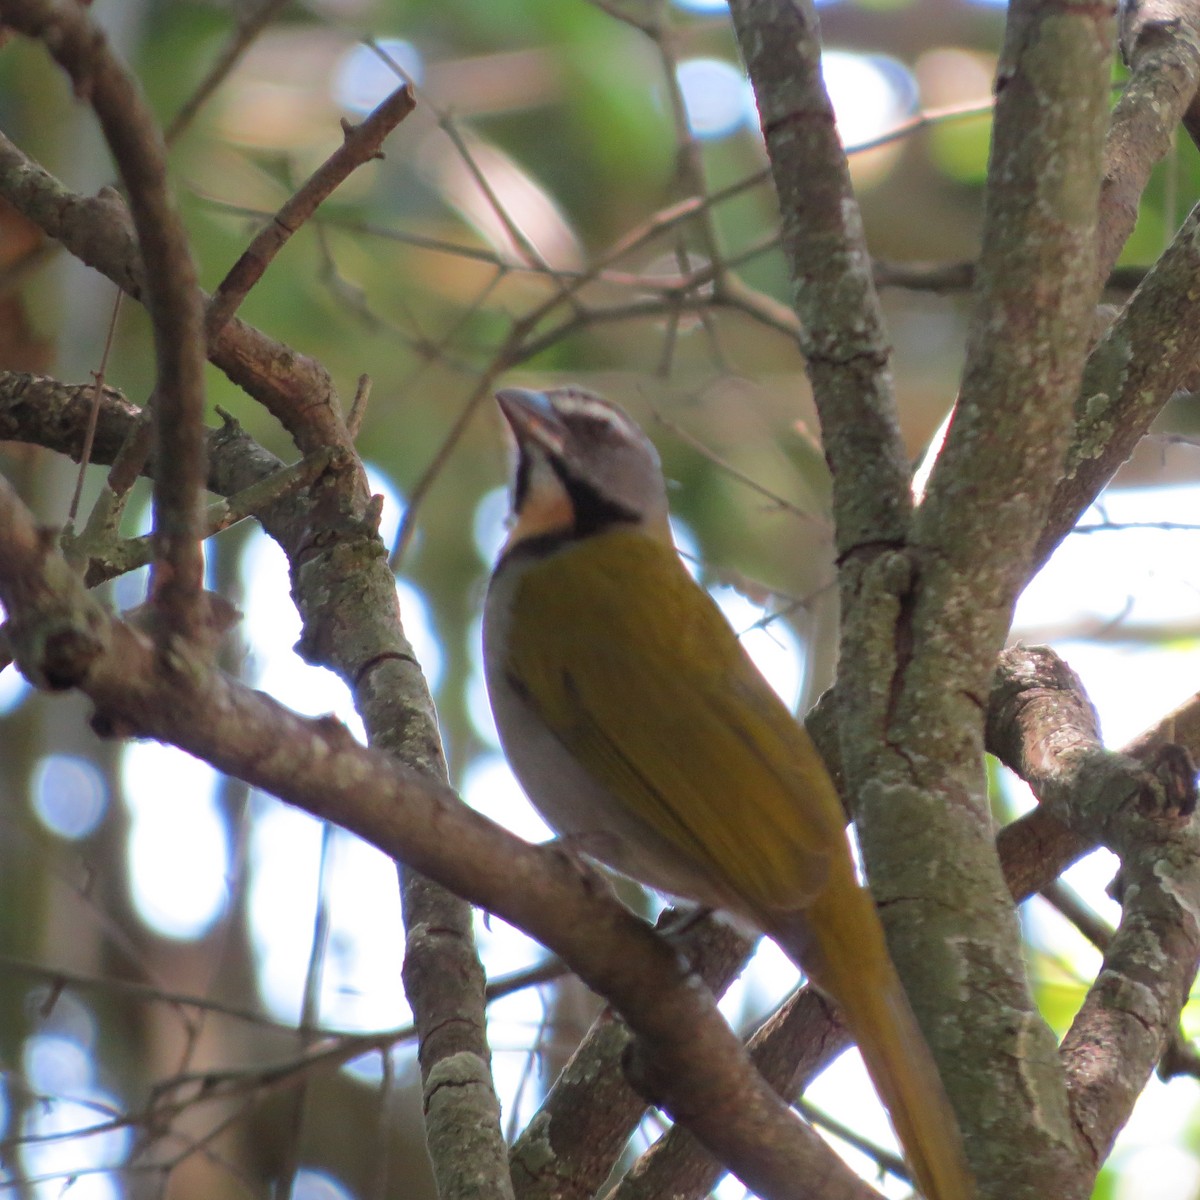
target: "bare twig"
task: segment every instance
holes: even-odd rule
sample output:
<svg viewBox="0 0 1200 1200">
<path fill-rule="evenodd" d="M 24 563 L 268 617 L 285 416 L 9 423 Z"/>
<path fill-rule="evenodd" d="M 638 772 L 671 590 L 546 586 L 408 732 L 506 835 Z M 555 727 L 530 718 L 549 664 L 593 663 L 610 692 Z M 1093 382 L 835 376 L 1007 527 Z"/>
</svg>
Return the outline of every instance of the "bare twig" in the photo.
<svg viewBox="0 0 1200 1200">
<path fill-rule="evenodd" d="M 26 216 L 78 258 L 103 273 L 134 298 L 143 299 L 146 283 L 126 210 L 118 194 L 107 188 L 94 198 L 78 196 L 34 162 L 0 133 L 0 192 Z M 279 343 L 235 316 L 208 346 L 209 357 L 226 375 L 278 419 L 304 454 L 347 443 L 336 392 L 326 370 L 312 358 Z M 197 304 L 204 303 L 203 293 L 197 292 Z"/>
<path fill-rule="evenodd" d="M 348 434 L 352 440 L 357 440 L 366 412 L 370 397 L 372 384 L 371 378 L 365 373 L 359 376 L 354 398 L 346 422 Z"/>
<path fill-rule="evenodd" d="M 64 528 L 64 535 L 69 538 L 72 533 L 82 493 L 87 467 L 89 463 L 99 410 L 101 392 L 104 386 L 107 366 L 119 313 L 122 293 L 118 290 L 115 294 L 109 325 L 102 352 L 100 365 L 94 376 L 92 403 L 88 424 L 81 453 L 78 473 Z"/>
<path fill-rule="evenodd" d="M 413 110 L 415 103 L 411 88 L 404 84 L 383 101 L 358 126 L 343 122 L 343 143 L 285 203 L 266 226 L 258 233 L 224 278 L 210 300 L 205 317 L 206 335 L 211 340 L 221 331 L 286 242 L 313 214 L 321 203 L 357 168 L 373 158 L 382 157 L 381 145 L 389 133 Z"/>
<path fill-rule="evenodd" d="M 1056 879 L 1053 883 L 1042 889 L 1040 894 L 1052 907 L 1072 924 L 1086 939 L 1103 952 L 1112 942 L 1113 930 L 1078 894 L 1060 879 Z"/>
<path fill-rule="evenodd" d="M 317 453 L 286 467 L 224 500 L 209 506 L 204 513 L 203 536 L 208 538 L 252 516 L 258 515 L 275 504 L 309 486 L 332 465 L 337 457 L 332 451 Z M 152 560 L 153 540 L 149 535 L 127 539 L 107 546 L 88 546 L 89 560 L 84 577 L 86 585 L 91 587 L 144 566 Z"/>
</svg>

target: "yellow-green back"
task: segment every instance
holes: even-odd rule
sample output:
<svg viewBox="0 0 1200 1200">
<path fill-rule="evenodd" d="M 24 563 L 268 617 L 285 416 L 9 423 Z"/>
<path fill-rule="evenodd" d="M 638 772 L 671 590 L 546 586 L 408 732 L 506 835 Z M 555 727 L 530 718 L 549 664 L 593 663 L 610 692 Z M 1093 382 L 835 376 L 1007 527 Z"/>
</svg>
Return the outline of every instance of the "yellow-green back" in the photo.
<svg viewBox="0 0 1200 1200">
<path fill-rule="evenodd" d="M 524 570 L 513 601 L 523 618 L 512 626 L 506 656 L 541 719 L 597 782 L 710 876 L 724 880 L 750 914 L 793 909 L 808 903 L 823 887 L 829 854 L 846 854 L 841 806 L 812 742 L 759 674 L 715 604 L 690 578 L 672 548 L 636 529 L 619 528 L 567 545 Z"/>
</svg>

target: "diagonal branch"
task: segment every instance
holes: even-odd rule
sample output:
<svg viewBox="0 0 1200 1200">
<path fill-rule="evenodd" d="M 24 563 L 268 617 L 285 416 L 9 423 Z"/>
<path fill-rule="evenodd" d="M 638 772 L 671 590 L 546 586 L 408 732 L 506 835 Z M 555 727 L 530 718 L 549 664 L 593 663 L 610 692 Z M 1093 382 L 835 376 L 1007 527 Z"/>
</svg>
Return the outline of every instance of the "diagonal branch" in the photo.
<svg viewBox="0 0 1200 1200">
<path fill-rule="evenodd" d="M 388 96 L 357 126 L 343 125 L 343 143 L 288 200 L 254 238 L 221 282 L 211 298 L 205 316 L 206 335 L 210 340 L 224 327 L 287 241 L 354 170 L 373 158 L 382 157 L 381 144 L 388 135 L 415 107 L 411 87 L 403 85 Z"/>
<path fill-rule="evenodd" d="M 1096 272 L 1100 282 L 1107 278 L 1134 226 L 1140 200 L 1154 166 L 1169 150 L 1180 120 L 1189 109 L 1200 85 L 1200 31 L 1196 6 L 1188 0 L 1143 0 L 1122 6 L 1122 43 L 1132 73 L 1113 111 L 1105 148 L 1105 163 L 1100 202 L 1101 220 L 1098 228 Z"/>
<path fill-rule="evenodd" d="M 181 106 L 165 128 L 164 139 L 171 146 L 189 127 L 199 112 L 238 64 L 256 39 L 271 21 L 282 12 L 291 0 L 259 0 L 256 7 L 240 14 L 236 29 L 201 82 Z"/>
<path fill-rule="evenodd" d="M 1001 656 L 988 724 L 996 752 L 1029 782 L 1048 816 L 1088 845 L 1103 841 L 1122 856 L 1122 922 L 1106 948 L 1104 963 L 1061 1047 L 1074 1122 L 1087 1149 L 1092 1171 L 1098 1170 L 1175 1030 L 1200 958 L 1200 839 L 1191 816 L 1196 806 L 1196 770 L 1186 743 L 1195 745 L 1200 707 L 1196 697 L 1120 754 L 1105 751 L 1100 743 L 1095 714 L 1074 672 L 1048 648 L 1014 648 Z"/>
<path fill-rule="evenodd" d="M 647 1109 L 644 1100 L 633 1090 L 621 1065 L 633 1039 L 628 1028 L 605 1010 L 579 1044 L 531 1121 L 514 1143 L 510 1157 L 517 1200 L 589 1200 L 599 1192 Z M 710 916 L 692 922 L 671 940 L 714 995 L 720 996 L 744 965 L 752 943 L 726 921 Z M 660 928 L 679 921 L 679 913 L 669 909 L 659 923 Z"/>
<path fill-rule="evenodd" d="M 1195 280 L 1200 272 L 1200 210 L 1197 206 L 1089 355 L 1078 393 L 1073 441 L 1043 529 L 1034 549 L 1032 569 L 1040 567 L 1143 437 L 1152 422 L 1193 367 L 1200 338 L 1200 305 L 1195 298 Z"/>
<path fill-rule="evenodd" d="M 1115 840 L 1122 850 L 1124 891 L 1122 920 L 1106 953 L 1101 971 L 1064 1040 L 1061 1051 L 1069 1083 L 1073 1117 L 1097 1171 L 1175 1031 L 1200 961 L 1200 842 L 1194 825 L 1184 832 L 1133 814 L 1123 814 L 1124 835 Z"/>
</svg>

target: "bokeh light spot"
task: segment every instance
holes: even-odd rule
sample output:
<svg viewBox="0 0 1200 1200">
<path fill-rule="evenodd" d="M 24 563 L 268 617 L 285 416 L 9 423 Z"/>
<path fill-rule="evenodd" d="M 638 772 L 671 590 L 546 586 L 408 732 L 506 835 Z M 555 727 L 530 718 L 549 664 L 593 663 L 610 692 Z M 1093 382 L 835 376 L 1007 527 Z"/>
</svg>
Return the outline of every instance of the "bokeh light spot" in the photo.
<svg viewBox="0 0 1200 1200">
<path fill-rule="evenodd" d="M 335 101 L 344 109 L 357 113 L 368 113 L 399 87 L 404 80 L 393 67 L 370 46 L 359 43 L 345 53 L 335 69 L 332 88 Z M 423 76 L 423 62 L 420 54 L 412 44 L 398 38 L 377 39 L 376 46 L 419 86 Z"/>
<path fill-rule="evenodd" d="M 126 1158 L 132 1137 L 131 1127 L 109 1128 L 90 1135 L 87 1130 L 106 1125 L 121 1109 L 120 1101 L 105 1092 L 92 1090 L 68 1099 L 50 1097 L 28 1108 L 22 1131 L 26 1139 L 20 1147 L 20 1157 L 25 1173 L 38 1181 L 32 1192 L 40 1200 L 60 1200 L 69 1183 L 71 1200 L 119 1200 L 122 1190 L 116 1178 L 102 1171 L 121 1166 Z"/>
<path fill-rule="evenodd" d="M 91 1084 L 93 1076 L 93 1065 L 89 1050 L 72 1039 L 52 1034 L 39 1034 L 25 1040 L 22 1053 L 24 1077 L 29 1086 L 41 1095 L 50 1096 L 81 1092 Z"/>
<path fill-rule="evenodd" d="M 329 1173 L 309 1168 L 301 1168 L 296 1174 L 291 1195 L 293 1200 L 353 1200 L 354 1193 Z"/>
<path fill-rule="evenodd" d="M 684 565 L 693 579 L 697 579 L 699 572 L 699 545 L 694 533 L 688 524 L 680 518 L 672 515 L 669 520 L 674 543 Z"/>
<path fill-rule="evenodd" d="M 689 128 L 697 138 L 714 139 L 727 136 L 739 128 L 745 117 L 744 102 L 745 79 L 740 69 L 729 62 L 711 58 L 698 58 L 680 62 L 675 76 L 684 102 Z"/>
<path fill-rule="evenodd" d="M 828 49 L 822 53 L 822 73 L 835 113 L 842 144 L 850 149 L 872 141 L 889 132 L 916 108 L 917 86 L 911 73 L 901 62 L 884 55 L 870 55 Z"/>
<path fill-rule="evenodd" d="M 475 545 L 482 561 L 490 566 L 498 556 L 507 534 L 510 495 L 508 486 L 501 486 L 490 490 L 482 496 L 476 507 L 473 519 L 473 536 Z"/>
<path fill-rule="evenodd" d="M 216 799 L 217 776 L 214 769 L 176 748 L 148 741 L 127 746 L 122 761 L 123 792 L 132 818 L 128 844 L 129 882 L 133 903 L 143 921 L 162 936 L 189 941 L 204 935 L 224 911 L 227 900 L 228 848 L 224 818 Z"/>
<path fill-rule="evenodd" d="M 391 547 L 395 540 L 402 519 L 407 506 L 405 497 L 385 471 L 372 463 L 366 462 L 364 466 L 369 491 L 372 495 L 381 497 L 382 501 L 379 529 L 380 538 L 386 546 Z"/>
<path fill-rule="evenodd" d="M 493 752 L 476 758 L 465 771 L 460 791 L 463 800 L 474 809 L 529 842 L 543 842 L 552 839 L 554 834 L 529 802 L 503 756 Z"/>
<path fill-rule="evenodd" d="M 483 666 L 482 643 L 482 618 L 474 622 L 469 635 L 469 648 L 471 667 L 466 686 L 466 708 L 474 732 L 487 744 L 498 749 L 500 742 L 491 707 Z"/>
<path fill-rule="evenodd" d="M 22 675 L 13 666 L 0 671 L 0 716 L 7 715 L 19 707 L 32 690 L 30 686 Z"/>
<path fill-rule="evenodd" d="M 30 1025 L 37 1028 L 38 1035 L 51 1034 L 90 1049 L 95 1046 L 96 1030 L 94 1016 L 86 1004 L 71 993 L 56 986 L 39 985 L 27 991 L 24 1001 L 25 1016 Z"/>
<path fill-rule="evenodd" d="M 434 627 L 431 608 L 425 594 L 414 584 L 397 576 L 396 583 L 403 626 L 431 692 L 436 692 L 442 678 L 444 667 L 444 656 L 441 644 Z"/>
<path fill-rule="evenodd" d="M 35 767 L 31 781 L 31 801 L 35 814 L 46 828 L 61 837 L 73 840 L 85 837 L 95 830 L 107 810 L 108 794 L 103 774 L 94 763 L 78 756 L 55 754 L 43 757 Z"/>
<path fill-rule="evenodd" d="M 395 1028 L 411 1020 L 400 979 L 400 945 L 394 936 L 401 923 L 398 886 L 394 864 L 380 852 L 347 832 L 336 830 L 330 840 L 324 880 L 329 916 L 329 941 L 322 974 L 317 1016 L 322 1025 L 357 1031 Z M 322 822 L 265 794 L 255 793 L 250 848 L 249 929 L 256 960 L 259 991 L 268 1009 L 280 1020 L 296 1021 L 300 1014 L 306 975 L 312 958 L 324 829 Z"/>
</svg>

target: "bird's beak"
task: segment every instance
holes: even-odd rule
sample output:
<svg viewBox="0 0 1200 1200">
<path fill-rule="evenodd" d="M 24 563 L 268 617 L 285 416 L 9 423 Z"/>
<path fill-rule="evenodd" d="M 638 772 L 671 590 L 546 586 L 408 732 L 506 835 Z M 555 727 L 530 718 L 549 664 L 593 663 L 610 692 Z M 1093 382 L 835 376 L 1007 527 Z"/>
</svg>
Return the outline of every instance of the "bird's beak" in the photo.
<svg viewBox="0 0 1200 1200">
<path fill-rule="evenodd" d="M 496 392 L 496 401 L 519 443 L 533 442 L 548 451 L 559 455 L 563 453 L 567 431 L 560 416 L 554 408 L 545 392 L 530 389 L 510 388 Z"/>
</svg>

